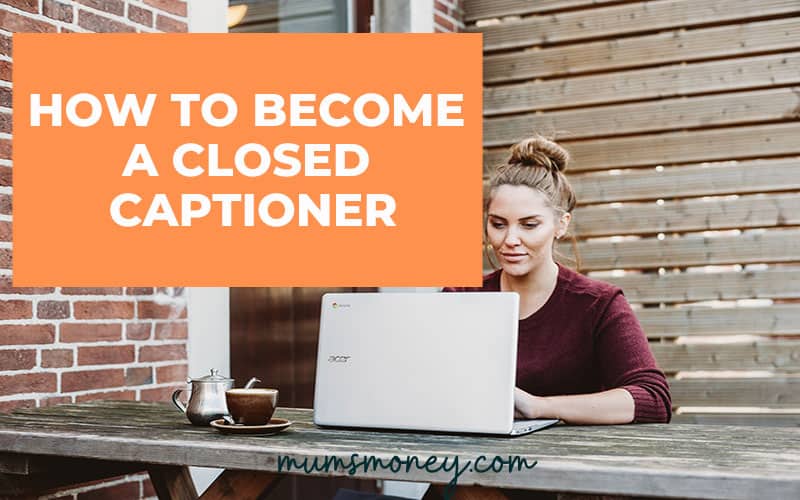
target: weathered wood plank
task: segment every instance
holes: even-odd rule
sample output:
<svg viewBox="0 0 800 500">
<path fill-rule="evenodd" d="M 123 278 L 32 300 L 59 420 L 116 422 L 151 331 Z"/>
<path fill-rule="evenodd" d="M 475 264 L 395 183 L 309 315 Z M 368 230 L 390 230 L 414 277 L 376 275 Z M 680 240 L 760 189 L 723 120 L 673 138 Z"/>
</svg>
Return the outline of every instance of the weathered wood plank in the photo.
<svg viewBox="0 0 800 500">
<path fill-rule="evenodd" d="M 685 64 L 677 64 L 646 69 L 553 79 L 483 88 L 484 116 L 567 107 L 571 108 L 592 104 L 684 96 L 710 92 L 744 90 L 749 88 L 796 84 L 800 83 L 800 54 L 795 53 L 780 54 Z"/>
<path fill-rule="evenodd" d="M 573 156 L 568 172 L 576 172 L 633 167 L 664 165 L 698 162 L 753 159 L 774 156 L 787 156 L 800 154 L 800 141 L 796 141 L 800 133 L 800 123 L 785 123 L 768 125 L 735 127 L 716 129 L 665 133 L 637 136 L 586 140 L 572 142 L 563 138 L 558 140 Z M 485 150 L 484 163 L 487 168 L 505 161 L 508 156 L 508 148 Z"/>
<path fill-rule="evenodd" d="M 697 128 L 726 125 L 738 125 L 795 119 L 800 108 L 800 88 L 782 88 L 687 98 L 681 97 L 641 103 L 617 104 L 580 109 L 546 112 L 484 119 L 484 134 L 483 143 L 486 148 L 513 144 L 526 137 L 536 130 L 548 130 L 567 131 L 570 141 L 598 137 Z"/>
<path fill-rule="evenodd" d="M 672 496 L 747 499 L 764 495 L 777 498 L 794 498 L 800 491 L 800 459 L 792 445 L 800 436 L 798 429 L 777 428 L 768 433 L 746 427 L 679 425 L 615 426 L 562 426 L 512 440 L 498 437 L 408 433 L 315 428 L 310 421 L 311 413 L 279 408 L 279 415 L 296 419 L 292 429 L 274 436 L 223 436 L 208 428 L 204 434 L 183 434 L 187 428 L 167 406 L 145 405 L 141 412 L 149 416 L 153 425 L 174 427 L 161 430 L 145 426 L 124 427 L 114 434 L 104 428 L 75 430 L 63 413 L 87 413 L 108 426 L 113 415 L 99 404 L 77 410 L 67 407 L 41 413 L 54 421 L 50 426 L 31 422 L 25 415 L 0 417 L 0 450 L 43 450 L 51 454 L 67 453 L 122 458 L 135 456 L 137 460 L 224 467 L 234 469 L 275 471 L 278 454 L 297 459 L 364 454 L 386 460 L 398 453 L 416 456 L 423 462 L 433 455 L 472 460 L 490 450 L 501 456 L 515 455 L 538 462 L 533 473 L 499 474 L 464 472 L 458 483 L 515 488 L 533 487 L 544 490 L 625 495 L 668 493 Z M 412 470 L 395 474 L 385 470 L 357 470 L 355 477 L 419 480 L 442 484 L 453 478 L 448 472 L 429 473 Z M 120 404 L 114 410 L 135 411 L 137 407 Z M 334 475 L 348 474 L 339 469 Z M 723 483 L 730 489 L 719 489 Z M 313 475 L 329 475 L 325 471 Z"/>
<path fill-rule="evenodd" d="M 523 51 L 499 55 L 491 55 L 484 58 L 484 83 L 497 83 L 509 81 L 531 79 L 544 76 L 551 77 L 609 70 L 685 62 L 722 57 L 742 56 L 769 51 L 792 50 L 796 48 L 800 29 L 800 20 L 793 18 L 683 31 L 677 30 L 655 34 L 562 46 L 532 51 Z"/>
<path fill-rule="evenodd" d="M 568 176 L 576 194 L 579 204 L 656 200 L 666 197 L 675 198 L 788 191 L 800 189 L 800 158 L 775 160 L 757 160 L 653 169 L 633 170 L 616 175 L 601 173 Z"/>
<path fill-rule="evenodd" d="M 673 415 L 672 422 L 678 424 L 722 425 L 750 426 L 773 427 L 800 427 L 800 413 L 794 414 L 766 413 L 697 413 L 687 412 Z"/>
<path fill-rule="evenodd" d="M 482 0 L 466 0 L 464 7 L 464 17 L 467 22 L 479 19 L 485 19 L 508 16 L 550 12 L 565 9 L 584 7 L 600 6 L 610 3 L 618 3 L 620 0 L 494 0 L 490 1 Z"/>
<path fill-rule="evenodd" d="M 800 377 L 785 377 L 770 378 L 737 378 L 733 379 L 723 378 L 712 379 L 708 378 L 701 378 L 669 379 L 673 406 L 738 406 L 776 408 L 797 408 L 800 412 Z"/>
<path fill-rule="evenodd" d="M 253 499 L 268 498 L 269 494 L 273 491 L 283 477 L 274 473 L 230 470 L 225 470 L 209 487 L 199 499 L 204 500 L 245 499 Z"/>
<path fill-rule="evenodd" d="M 630 303 L 678 303 L 713 300 L 800 298 L 800 268 L 796 267 L 783 266 L 771 269 L 755 271 L 708 273 L 693 272 L 687 273 L 669 273 L 662 275 L 656 273 L 628 274 L 619 277 L 605 276 L 597 278 L 621 287 Z"/>
<path fill-rule="evenodd" d="M 743 196 L 737 198 L 695 199 L 665 202 L 661 204 L 653 203 L 626 203 L 619 206 L 593 206 L 576 208 L 573 212 L 572 226 L 574 234 L 580 238 L 613 235 L 650 235 L 660 233 L 669 233 L 726 229 L 791 226 L 800 224 L 800 194 L 780 194 Z"/>
<path fill-rule="evenodd" d="M 712 0 L 688 2 L 681 0 L 668 0 L 656 2 L 642 2 L 610 6 L 600 9 L 562 13 L 546 16 L 538 16 L 475 28 L 469 30 L 483 33 L 484 52 L 571 42 L 602 37 L 610 37 L 677 28 L 687 29 L 696 26 L 716 23 L 741 21 L 756 17 L 763 17 L 790 14 L 800 11 L 795 0 Z"/>
<path fill-rule="evenodd" d="M 149 476 L 158 496 L 159 500 L 196 500 L 198 495 L 187 466 L 166 465 L 151 465 L 148 469 Z"/>
<path fill-rule="evenodd" d="M 764 307 L 708 308 L 672 308 L 666 309 L 650 308 L 634 310 L 648 338 L 673 337 L 692 335 L 800 335 L 800 306 L 787 304 Z"/>
<path fill-rule="evenodd" d="M 731 264 L 791 262 L 797 261 L 800 250 L 800 230 L 790 229 L 748 233 L 731 236 L 701 236 L 701 234 L 692 234 L 676 238 L 669 237 L 662 240 L 653 238 L 619 241 L 604 241 L 590 240 L 577 243 L 581 270 L 586 271 L 613 269 L 643 269 Z M 558 245 L 559 251 L 571 258 L 573 257 L 571 245 L 566 242 Z"/>
<path fill-rule="evenodd" d="M 781 341 L 720 344 L 670 344 L 652 343 L 651 348 L 661 369 L 667 372 L 702 370 L 767 370 L 786 373 L 791 372 L 795 373 L 800 372 L 800 340 L 792 341 Z"/>
</svg>

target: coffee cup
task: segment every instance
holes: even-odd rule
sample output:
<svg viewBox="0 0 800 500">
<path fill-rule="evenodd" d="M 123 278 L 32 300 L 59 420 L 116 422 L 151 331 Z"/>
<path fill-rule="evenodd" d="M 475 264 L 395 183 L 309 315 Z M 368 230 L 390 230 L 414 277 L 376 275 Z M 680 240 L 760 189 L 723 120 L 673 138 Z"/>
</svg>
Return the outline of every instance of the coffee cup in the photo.
<svg viewBox="0 0 800 500">
<path fill-rule="evenodd" d="M 278 394 L 278 389 L 258 388 L 239 388 L 226 390 L 226 401 L 229 413 L 236 424 L 251 425 L 264 425 L 269 422 L 277 406 Z"/>
</svg>

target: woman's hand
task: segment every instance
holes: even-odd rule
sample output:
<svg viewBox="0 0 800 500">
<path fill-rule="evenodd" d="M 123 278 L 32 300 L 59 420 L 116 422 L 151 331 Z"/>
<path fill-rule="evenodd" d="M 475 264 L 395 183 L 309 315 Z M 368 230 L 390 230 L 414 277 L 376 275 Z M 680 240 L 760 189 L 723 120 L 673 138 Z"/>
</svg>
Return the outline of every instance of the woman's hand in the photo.
<svg viewBox="0 0 800 500">
<path fill-rule="evenodd" d="M 515 408 L 515 418 L 532 419 L 541 418 L 541 415 L 544 399 L 530 394 L 515 386 L 514 398 Z"/>
</svg>

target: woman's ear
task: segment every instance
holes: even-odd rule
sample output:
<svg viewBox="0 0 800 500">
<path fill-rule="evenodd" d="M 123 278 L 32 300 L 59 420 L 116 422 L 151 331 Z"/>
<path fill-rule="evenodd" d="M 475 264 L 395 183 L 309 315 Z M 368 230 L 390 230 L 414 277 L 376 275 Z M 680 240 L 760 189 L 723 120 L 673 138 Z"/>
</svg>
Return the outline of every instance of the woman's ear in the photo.
<svg viewBox="0 0 800 500">
<path fill-rule="evenodd" d="M 558 232 L 559 238 L 564 236 L 567 232 L 569 224 L 571 220 L 571 213 L 566 212 L 561 215 L 559 222 L 559 230 Z"/>
</svg>

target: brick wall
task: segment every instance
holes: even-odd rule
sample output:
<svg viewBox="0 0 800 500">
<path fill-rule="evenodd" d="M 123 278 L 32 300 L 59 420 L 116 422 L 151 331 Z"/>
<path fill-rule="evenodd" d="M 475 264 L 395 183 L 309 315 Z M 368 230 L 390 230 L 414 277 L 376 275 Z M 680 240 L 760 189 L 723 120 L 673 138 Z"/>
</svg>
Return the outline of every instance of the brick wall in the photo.
<svg viewBox="0 0 800 500">
<path fill-rule="evenodd" d="M 463 20 L 463 0 L 434 0 L 434 32 L 460 32 L 465 31 L 465 26 Z"/>
<path fill-rule="evenodd" d="M 167 401 L 175 387 L 183 387 L 187 372 L 187 319 L 186 300 L 182 288 L 125 287 L 111 288 L 15 288 L 11 286 L 13 244 L 11 240 L 13 188 L 12 184 L 11 75 L 13 68 L 11 35 L 16 32 L 187 32 L 187 2 L 180 0 L 89 0 L 67 1 L 45 0 L 2 0 L 0 7 L 0 412 L 26 407 L 43 407 L 65 402 L 79 402 L 100 399 Z M 123 499 L 155 496 L 146 474 L 137 474 L 57 493 L 53 497 L 84 500 L 106 498 Z"/>
</svg>

